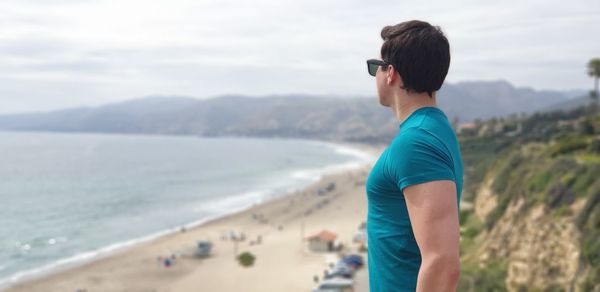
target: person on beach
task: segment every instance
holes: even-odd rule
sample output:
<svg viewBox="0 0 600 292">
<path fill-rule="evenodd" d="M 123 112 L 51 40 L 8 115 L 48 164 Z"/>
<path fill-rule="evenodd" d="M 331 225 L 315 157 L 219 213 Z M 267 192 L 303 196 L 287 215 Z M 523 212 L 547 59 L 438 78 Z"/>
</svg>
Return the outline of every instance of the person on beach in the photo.
<svg viewBox="0 0 600 292">
<path fill-rule="evenodd" d="M 369 74 L 375 77 L 379 103 L 392 110 L 400 122 L 398 133 L 376 162 L 369 174 L 366 185 L 368 204 L 367 227 L 369 283 L 371 292 L 390 291 L 417 291 L 422 292 L 455 291 L 460 275 L 459 244 L 459 205 L 463 182 L 463 168 L 459 143 L 449 121 L 443 111 L 436 106 L 436 93 L 441 87 L 448 72 L 450 61 L 449 43 L 440 28 L 423 21 L 414 20 L 382 28 L 381 35 L 383 42 L 380 52 L 380 58 L 367 61 Z"/>
</svg>

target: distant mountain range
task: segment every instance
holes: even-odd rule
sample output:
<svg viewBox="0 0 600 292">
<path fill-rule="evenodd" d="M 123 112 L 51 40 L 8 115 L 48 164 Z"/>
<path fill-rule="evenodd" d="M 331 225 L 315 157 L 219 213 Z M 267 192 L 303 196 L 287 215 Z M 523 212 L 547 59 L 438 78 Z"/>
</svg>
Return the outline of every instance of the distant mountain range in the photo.
<svg viewBox="0 0 600 292">
<path fill-rule="evenodd" d="M 206 99 L 176 96 L 153 96 L 96 107 L 82 107 L 39 113 L 0 115 L 0 129 L 9 130 L 77 132 L 169 134 L 217 136 L 291 137 L 340 141 L 387 142 L 397 133 L 398 121 L 390 109 L 380 106 L 377 97 L 365 98 L 352 98 L 300 95 L 288 95 L 257 97 L 249 97 L 238 95 L 229 95 Z M 458 117 L 460 123 L 517 113 L 526 113 L 549 108 L 553 105 L 569 102 L 576 92 L 538 91 L 528 88 L 517 88 L 504 81 L 478 81 L 444 85 L 437 98 L 439 105 L 451 121 Z"/>
<path fill-rule="evenodd" d="M 579 107 L 586 106 L 593 102 L 589 95 L 581 95 L 581 96 L 564 101 L 548 106 L 542 108 L 541 111 L 547 112 L 552 111 L 556 111 L 560 110 L 565 111 L 571 110 Z"/>
<path fill-rule="evenodd" d="M 568 102 L 570 98 L 583 95 L 585 91 L 564 91 L 566 92 L 545 90 L 539 91 L 526 87 L 516 87 L 505 81 L 473 81 L 471 82 L 462 82 L 454 84 L 445 84 L 441 90 L 437 99 L 439 105 L 447 114 L 449 118 L 458 117 L 461 122 L 468 122 L 477 119 L 485 119 L 503 116 L 514 113 L 529 113 L 543 109 L 555 104 L 563 102 Z"/>
</svg>

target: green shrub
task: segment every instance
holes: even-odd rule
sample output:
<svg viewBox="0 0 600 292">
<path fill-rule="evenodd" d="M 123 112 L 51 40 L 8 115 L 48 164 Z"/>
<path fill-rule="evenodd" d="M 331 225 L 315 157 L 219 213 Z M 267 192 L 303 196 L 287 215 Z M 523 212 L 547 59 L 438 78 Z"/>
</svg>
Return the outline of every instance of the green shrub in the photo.
<svg viewBox="0 0 600 292">
<path fill-rule="evenodd" d="M 551 155 L 554 157 L 566 154 L 571 153 L 578 150 L 585 149 L 588 145 L 587 139 L 584 137 L 573 136 L 569 136 L 557 141 L 556 145 L 553 146 L 551 150 Z"/>
<path fill-rule="evenodd" d="M 507 262 L 504 260 L 493 260 L 486 267 L 482 268 L 471 266 L 465 266 L 461 271 L 461 276 L 457 290 L 458 291 L 507 291 L 505 284 L 505 282 L 507 275 Z"/>
<path fill-rule="evenodd" d="M 255 256 L 249 252 L 245 252 L 241 254 L 237 257 L 237 258 L 240 264 L 245 267 L 249 267 L 253 265 L 255 260 Z"/>
<path fill-rule="evenodd" d="M 589 145 L 587 150 L 592 153 L 596 154 L 600 154 L 600 139 L 594 139 Z"/>
<path fill-rule="evenodd" d="M 546 188 L 551 177 L 551 174 L 547 172 L 542 172 L 537 174 L 530 180 L 530 181 L 528 189 L 532 192 L 540 192 L 546 189 Z"/>
<path fill-rule="evenodd" d="M 569 188 L 573 186 L 574 182 L 575 182 L 577 177 L 575 174 L 576 173 L 568 173 L 561 178 L 561 183 Z"/>
<path fill-rule="evenodd" d="M 508 132 L 515 131 L 517 128 L 517 123 L 505 123 L 503 126 L 503 132 Z"/>
<path fill-rule="evenodd" d="M 569 188 L 565 186 L 560 183 L 555 183 L 545 194 L 544 201 L 546 205 L 553 209 L 559 207 L 563 205 L 569 205 L 574 202 L 575 196 Z"/>
<path fill-rule="evenodd" d="M 582 254 L 587 263 L 594 267 L 600 267 L 600 240 L 597 239 L 600 238 L 600 232 L 595 232 L 594 236 L 587 236 L 583 241 L 582 250 Z"/>
<path fill-rule="evenodd" d="M 600 238 L 600 183 L 595 183 L 590 189 L 590 193 L 588 196 L 587 201 L 577 220 L 577 224 L 583 236 L 581 240 L 581 257 L 586 267 L 590 270 L 582 288 L 586 288 L 593 287 L 593 283 L 600 283 L 600 241 L 597 239 Z M 582 289 L 582 291 L 592 291 L 589 289 Z"/>
<path fill-rule="evenodd" d="M 587 191 L 590 186 L 596 179 L 597 174 L 592 173 L 591 169 L 586 169 L 586 170 L 579 174 L 573 184 L 572 188 L 573 192 L 577 195 L 584 195 Z"/>
<path fill-rule="evenodd" d="M 593 135 L 595 130 L 592 121 L 588 119 L 587 119 L 583 121 L 580 126 L 579 133 L 583 134 L 584 135 Z"/>
<path fill-rule="evenodd" d="M 459 217 L 461 225 L 462 224 L 466 224 L 464 223 L 468 222 L 469 218 L 473 213 L 473 210 L 460 210 Z"/>
<path fill-rule="evenodd" d="M 468 238 L 472 238 L 476 237 L 479 233 L 480 232 L 480 228 L 474 227 L 468 227 L 463 233 L 462 235 Z"/>
<path fill-rule="evenodd" d="M 593 276 L 588 276 L 585 280 L 580 286 L 580 291 L 594 291 L 594 289 L 596 286 L 596 282 L 598 282 L 593 279 Z"/>
<path fill-rule="evenodd" d="M 572 211 L 569 206 L 565 205 L 563 205 L 554 212 L 554 218 L 558 219 L 564 216 L 572 215 Z"/>
<path fill-rule="evenodd" d="M 600 133 L 600 115 L 596 115 L 596 116 L 590 118 L 590 121 L 591 123 L 594 128 L 594 133 Z"/>
<path fill-rule="evenodd" d="M 600 182 L 593 185 L 590 190 L 590 194 L 587 198 L 585 205 L 578 215 L 576 222 L 577 225 L 583 234 L 588 234 L 587 230 L 590 226 L 600 229 L 600 226 L 598 226 L 593 223 L 588 222 L 594 222 L 594 219 L 589 220 L 595 216 L 593 215 L 600 212 Z"/>
<path fill-rule="evenodd" d="M 497 174 L 492 185 L 492 189 L 497 193 L 503 193 L 507 188 L 511 182 L 513 177 L 515 177 L 515 169 L 524 161 L 524 157 L 521 156 L 519 152 L 513 152 L 509 157 L 499 163 L 501 164 L 500 170 Z"/>
</svg>

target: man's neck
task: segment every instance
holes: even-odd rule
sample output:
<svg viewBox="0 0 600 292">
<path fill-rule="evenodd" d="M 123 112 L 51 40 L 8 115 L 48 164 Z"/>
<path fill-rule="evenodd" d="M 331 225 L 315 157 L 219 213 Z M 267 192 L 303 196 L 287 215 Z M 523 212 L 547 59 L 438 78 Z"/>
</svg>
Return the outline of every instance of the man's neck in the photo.
<svg viewBox="0 0 600 292">
<path fill-rule="evenodd" d="M 396 97 L 392 108 L 396 116 L 401 123 L 412 113 L 418 109 L 424 107 L 437 107 L 435 92 L 432 99 L 425 93 L 418 93 L 420 94 L 415 94 L 400 96 Z"/>
</svg>

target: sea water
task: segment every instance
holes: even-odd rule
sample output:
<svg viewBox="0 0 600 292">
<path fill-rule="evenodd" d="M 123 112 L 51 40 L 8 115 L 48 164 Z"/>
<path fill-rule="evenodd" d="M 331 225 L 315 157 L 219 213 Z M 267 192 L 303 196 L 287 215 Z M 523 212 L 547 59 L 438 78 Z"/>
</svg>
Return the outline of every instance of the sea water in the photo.
<svg viewBox="0 0 600 292">
<path fill-rule="evenodd" d="M 0 287 L 71 265 L 98 257 L 124 247 L 237 211 L 297 189 L 315 181 L 326 172 L 359 165 L 372 160 L 371 156 L 353 149 L 329 143 L 300 140 L 234 138 L 203 138 L 191 136 L 167 136 L 17 132 L 0 132 Z"/>
</svg>

